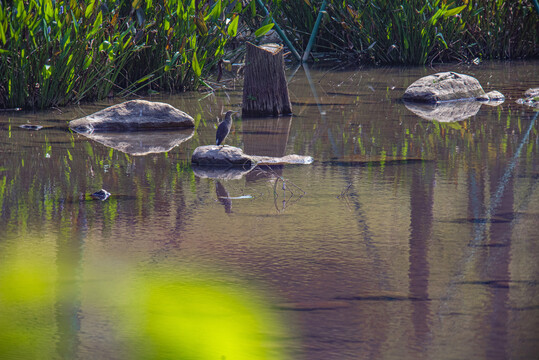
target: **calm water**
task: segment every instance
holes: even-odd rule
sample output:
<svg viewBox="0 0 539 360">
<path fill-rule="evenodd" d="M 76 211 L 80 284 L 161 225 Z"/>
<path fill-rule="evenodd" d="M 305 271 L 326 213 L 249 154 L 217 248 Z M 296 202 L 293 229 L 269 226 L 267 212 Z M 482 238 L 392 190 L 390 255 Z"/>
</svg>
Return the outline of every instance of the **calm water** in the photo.
<svg viewBox="0 0 539 360">
<path fill-rule="evenodd" d="M 226 142 L 254 155 L 310 155 L 314 164 L 258 169 L 239 178 L 215 180 L 192 168 L 189 160 L 195 147 L 214 143 L 216 119 L 224 110 L 241 108 L 241 82 L 214 94 L 191 93 L 151 99 L 167 102 L 191 114 L 198 122 L 195 130 L 157 137 L 177 145 L 167 152 L 133 156 L 110 146 L 113 139 L 92 140 L 67 130 L 67 122 L 109 106 L 109 102 L 38 112 L 0 113 L 0 328 L 0 358 L 124 359 L 129 358 L 258 359 L 531 359 L 539 353 L 539 143 L 537 112 L 515 103 L 527 88 L 539 86 L 539 61 L 428 68 L 392 68 L 352 71 L 289 69 L 293 117 L 262 119 L 238 118 Z M 406 87 L 421 76 L 448 69 L 476 76 L 486 90 L 500 90 L 507 98 L 499 107 L 483 105 L 465 121 L 445 123 L 422 119 L 399 101 Z M 107 201 L 91 200 L 88 195 L 102 188 L 113 194 Z M 39 132 L 18 127 L 28 123 L 45 126 Z"/>
</svg>

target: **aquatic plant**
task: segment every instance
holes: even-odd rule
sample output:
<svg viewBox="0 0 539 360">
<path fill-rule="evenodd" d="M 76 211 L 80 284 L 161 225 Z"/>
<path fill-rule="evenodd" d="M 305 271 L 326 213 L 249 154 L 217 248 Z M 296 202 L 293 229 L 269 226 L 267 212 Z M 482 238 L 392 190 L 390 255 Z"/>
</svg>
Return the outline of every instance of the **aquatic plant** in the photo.
<svg viewBox="0 0 539 360">
<path fill-rule="evenodd" d="M 375 0 L 371 1 L 357 0 L 330 0 L 318 35 L 316 50 L 320 53 L 333 53 L 344 59 L 359 62 L 413 64 L 423 64 L 435 61 L 470 61 L 476 58 L 496 58 L 501 59 L 537 56 L 538 52 L 536 45 L 539 37 L 537 30 L 537 16 L 530 1 L 516 1 L 512 2 L 479 0 L 475 1 L 417 0 L 406 1 L 390 0 Z M 304 50 L 313 27 L 315 17 L 319 11 L 322 0 L 295 0 L 285 1 L 277 0 L 273 2 L 272 11 L 280 17 L 287 33 L 297 47 Z"/>
<path fill-rule="evenodd" d="M 144 88 L 175 90 L 196 89 L 202 78 L 223 54 L 226 41 L 236 35 L 239 18 L 234 10 L 241 9 L 241 4 L 235 1 L 223 0 L 213 1 L 205 0 L 197 1 L 167 0 L 154 1 L 70 0 L 15 0 L 11 3 L 0 2 L 0 108 L 24 107 L 33 108 L 45 108 L 79 101 L 100 99 L 113 94 L 125 95 Z"/>
<path fill-rule="evenodd" d="M 530 0 L 510 1 L 493 1 L 482 0 L 469 2 L 466 10 L 462 15 L 462 21 L 467 23 L 463 40 L 469 48 L 469 53 L 480 57 L 492 59 L 515 59 L 539 56 L 539 49 L 536 45 L 539 41 L 538 16 Z"/>
</svg>

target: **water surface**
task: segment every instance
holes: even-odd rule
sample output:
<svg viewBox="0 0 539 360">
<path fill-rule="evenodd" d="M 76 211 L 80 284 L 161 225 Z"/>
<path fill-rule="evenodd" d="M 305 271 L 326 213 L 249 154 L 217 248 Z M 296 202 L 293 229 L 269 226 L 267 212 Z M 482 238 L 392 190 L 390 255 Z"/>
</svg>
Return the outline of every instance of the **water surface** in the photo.
<svg viewBox="0 0 539 360">
<path fill-rule="evenodd" d="M 288 69 L 289 89 L 295 116 L 264 119 L 237 118 L 226 142 L 254 155 L 280 156 L 294 154 L 313 156 L 314 164 L 261 168 L 236 179 L 208 179 L 191 167 L 190 157 L 195 147 L 214 143 L 216 118 L 229 109 L 241 109 L 241 81 L 215 93 L 191 93 L 151 98 L 177 106 L 197 119 L 195 131 L 179 133 L 179 144 L 166 152 L 133 155 L 69 131 L 66 122 L 92 113 L 120 100 L 39 112 L 0 112 L 0 320 L 0 353 L 14 357 L 77 358 L 212 358 L 216 353 L 224 358 L 311 359 L 528 359 L 539 352 L 539 241 L 539 161 L 537 112 L 514 102 L 530 87 L 538 87 L 539 62 L 511 62 L 465 66 L 445 65 L 434 68 L 328 69 Z M 407 86 L 421 76 L 448 69 L 475 76 L 487 91 L 498 90 L 507 97 L 501 106 L 481 105 L 473 116 L 458 122 L 437 122 L 417 116 L 399 100 Z M 105 201 L 93 200 L 88 195 L 104 187 L 113 195 Z M 25 123 L 45 126 L 38 131 L 19 128 Z"/>
</svg>

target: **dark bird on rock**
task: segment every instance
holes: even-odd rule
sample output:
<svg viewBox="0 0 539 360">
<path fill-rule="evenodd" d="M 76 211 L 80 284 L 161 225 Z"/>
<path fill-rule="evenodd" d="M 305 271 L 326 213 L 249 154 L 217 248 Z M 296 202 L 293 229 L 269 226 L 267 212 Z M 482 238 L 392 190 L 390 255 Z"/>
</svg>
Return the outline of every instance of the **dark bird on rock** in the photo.
<svg viewBox="0 0 539 360">
<path fill-rule="evenodd" d="M 220 123 L 217 129 L 216 136 L 216 145 L 221 145 L 229 133 L 232 125 L 232 114 L 237 112 L 235 111 L 230 110 L 226 112 L 224 120 Z"/>
</svg>

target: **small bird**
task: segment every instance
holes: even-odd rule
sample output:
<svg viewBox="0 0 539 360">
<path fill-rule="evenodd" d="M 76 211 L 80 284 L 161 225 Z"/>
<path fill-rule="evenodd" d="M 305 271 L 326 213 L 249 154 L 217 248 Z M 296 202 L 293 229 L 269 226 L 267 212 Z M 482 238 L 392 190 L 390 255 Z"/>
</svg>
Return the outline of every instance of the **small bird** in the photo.
<svg viewBox="0 0 539 360">
<path fill-rule="evenodd" d="M 216 144 L 217 146 L 221 145 L 229 133 L 232 125 L 232 114 L 238 112 L 230 110 L 226 112 L 224 120 L 219 124 L 217 129 L 216 136 Z"/>
</svg>

